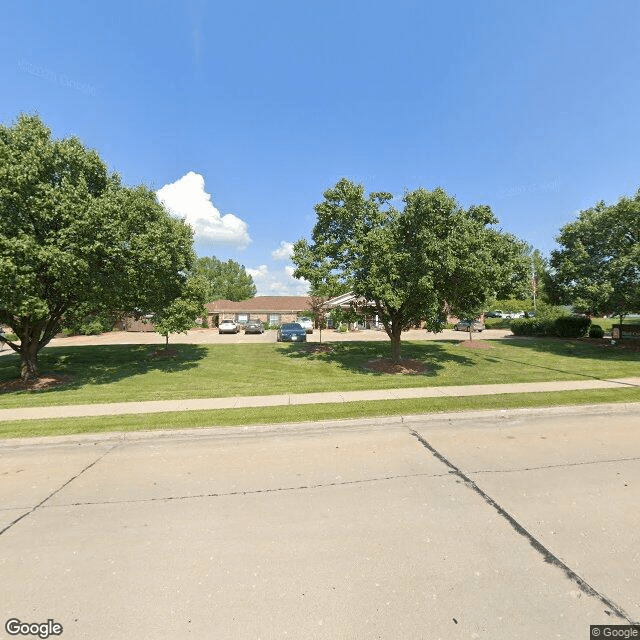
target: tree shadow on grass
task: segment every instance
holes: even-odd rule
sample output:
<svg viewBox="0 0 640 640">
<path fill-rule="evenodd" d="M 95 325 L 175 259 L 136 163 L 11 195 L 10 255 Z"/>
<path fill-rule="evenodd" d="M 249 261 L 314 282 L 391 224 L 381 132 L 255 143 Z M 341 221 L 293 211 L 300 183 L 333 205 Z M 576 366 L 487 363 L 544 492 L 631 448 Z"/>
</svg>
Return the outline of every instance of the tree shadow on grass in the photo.
<svg viewBox="0 0 640 640">
<path fill-rule="evenodd" d="M 198 362 L 208 355 L 207 346 L 195 344 L 177 344 L 177 355 L 173 357 L 153 357 L 154 352 L 158 352 L 158 345 L 148 345 L 118 345 L 47 347 L 38 355 L 38 367 L 41 376 L 51 375 L 65 377 L 65 383 L 37 393 L 50 393 L 77 389 L 89 384 L 98 385 L 111 383 L 155 371 L 164 373 L 181 372 L 198 367 Z M 17 354 L 0 357 L 0 383 L 17 378 L 20 360 Z"/>
<path fill-rule="evenodd" d="M 393 376 L 398 374 L 383 373 L 366 368 L 366 364 L 379 358 L 390 358 L 391 352 L 390 345 L 384 342 L 351 341 L 347 342 L 307 343 L 281 345 L 281 353 L 290 358 L 324 362 L 336 365 L 342 369 L 358 375 L 373 377 Z M 453 363 L 463 366 L 474 366 L 477 362 L 471 357 L 451 353 L 449 347 L 458 343 L 447 341 L 440 342 L 431 341 L 427 342 L 403 342 L 401 356 L 402 360 L 419 360 L 425 363 L 424 373 L 407 376 L 413 379 L 423 376 L 436 377 L 448 364 Z"/>
<path fill-rule="evenodd" d="M 556 364 L 535 363 L 528 359 L 511 358 L 493 355 L 484 357 L 487 362 L 510 362 L 517 366 L 551 371 L 573 377 L 598 380 L 607 379 L 609 375 L 598 375 L 585 368 L 586 360 L 601 362 L 605 364 L 632 362 L 640 363 L 640 353 L 635 350 L 627 350 L 622 346 L 618 345 L 612 347 L 609 341 L 603 340 L 523 337 L 509 337 L 505 342 L 508 346 L 519 348 L 542 355 L 548 355 L 563 359 L 562 363 Z"/>
</svg>

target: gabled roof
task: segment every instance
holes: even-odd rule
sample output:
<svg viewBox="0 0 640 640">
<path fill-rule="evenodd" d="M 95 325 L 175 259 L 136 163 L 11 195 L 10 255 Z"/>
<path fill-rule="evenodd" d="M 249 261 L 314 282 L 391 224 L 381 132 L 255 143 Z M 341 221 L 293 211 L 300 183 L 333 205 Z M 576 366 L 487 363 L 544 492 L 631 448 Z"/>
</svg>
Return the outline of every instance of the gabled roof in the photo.
<svg viewBox="0 0 640 640">
<path fill-rule="evenodd" d="M 348 292 L 338 296 L 330 299 L 325 302 L 323 306 L 327 308 L 334 308 L 334 307 L 346 305 L 355 300 L 356 302 L 363 303 L 367 302 L 364 297 L 358 296 L 352 292 Z"/>
<path fill-rule="evenodd" d="M 269 312 L 296 313 L 302 311 L 308 311 L 310 308 L 310 298 L 307 296 L 259 296 L 243 301 L 218 300 L 205 304 L 209 313 L 230 312 Z"/>
</svg>

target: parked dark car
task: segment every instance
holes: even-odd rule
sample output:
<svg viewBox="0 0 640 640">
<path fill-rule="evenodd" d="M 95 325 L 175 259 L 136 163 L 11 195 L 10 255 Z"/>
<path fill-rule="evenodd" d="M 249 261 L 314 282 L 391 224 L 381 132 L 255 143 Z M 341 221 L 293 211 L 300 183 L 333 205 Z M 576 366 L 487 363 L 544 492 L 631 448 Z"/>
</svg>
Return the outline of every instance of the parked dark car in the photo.
<svg viewBox="0 0 640 640">
<path fill-rule="evenodd" d="M 288 323 L 282 325 L 277 332 L 277 341 L 306 341 L 306 331 L 299 323 Z"/>
<path fill-rule="evenodd" d="M 264 333 L 264 326 L 261 320 L 257 319 L 251 319 L 246 322 L 244 330 L 246 334 L 251 333 L 255 333 L 260 334 Z"/>
</svg>

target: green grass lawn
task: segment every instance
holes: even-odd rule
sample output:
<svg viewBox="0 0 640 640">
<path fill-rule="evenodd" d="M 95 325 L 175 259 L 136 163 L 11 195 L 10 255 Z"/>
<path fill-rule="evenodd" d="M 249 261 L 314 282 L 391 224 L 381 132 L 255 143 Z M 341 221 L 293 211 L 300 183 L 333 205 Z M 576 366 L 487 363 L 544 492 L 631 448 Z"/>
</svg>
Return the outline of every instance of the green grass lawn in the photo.
<svg viewBox="0 0 640 640">
<path fill-rule="evenodd" d="M 41 352 L 39 363 L 41 372 L 69 376 L 69 382 L 58 388 L 42 392 L 13 392 L 0 395 L 0 408 L 146 400 L 215 397 L 429 386 L 613 378 L 640 375 L 640 354 L 620 350 L 614 347 L 598 347 L 585 342 L 568 340 L 511 338 L 499 341 L 488 341 L 489 349 L 471 349 L 451 341 L 403 342 L 403 357 L 421 359 L 427 366 L 427 373 L 417 376 L 397 376 L 373 373 L 362 368 L 366 362 L 380 356 L 388 357 L 389 345 L 385 342 L 354 342 L 332 343 L 330 353 L 310 354 L 304 345 L 261 344 L 213 345 L 176 344 L 181 354 L 175 359 L 152 359 L 149 355 L 157 349 L 157 345 L 132 345 L 48 347 Z M 16 378 L 18 359 L 16 355 L 0 357 L 0 382 Z"/>
<path fill-rule="evenodd" d="M 382 418 L 388 416 L 481 410 L 546 407 L 622 402 L 640 402 L 640 387 L 624 387 L 619 389 L 608 389 L 510 394 L 497 394 L 489 396 L 445 397 L 304 405 L 292 405 L 271 407 L 178 412 L 75 418 L 62 418 L 0 422 L 0 438 L 14 438 L 88 433 L 129 432 L 144 430 L 160 430 L 249 425 L 297 423 L 340 420 L 345 419 Z"/>
<path fill-rule="evenodd" d="M 601 326 L 605 332 L 610 333 L 613 324 L 619 324 L 620 320 L 619 317 L 609 317 L 607 318 L 592 318 L 592 324 L 595 324 Z M 640 325 L 640 318 L 636 317 L 629 318 L 628 316 L 623 319 L 623 324 L 636 325 Z"/>
</svg>

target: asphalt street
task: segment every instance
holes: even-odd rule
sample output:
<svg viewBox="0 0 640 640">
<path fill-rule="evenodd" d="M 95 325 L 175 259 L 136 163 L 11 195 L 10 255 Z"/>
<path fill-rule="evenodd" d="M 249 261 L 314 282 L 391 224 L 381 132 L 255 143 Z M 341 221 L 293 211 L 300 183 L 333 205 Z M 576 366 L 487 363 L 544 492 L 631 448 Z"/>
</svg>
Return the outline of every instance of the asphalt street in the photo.
<svg viewBox="0 0 640 640">
<path fill-rule="evenodd" d="M 390 638 L 587 639 L 590 624 L 626 624 L 640 619 L 640 410 L 633 406 L 488 412 L 296 426 L 72 437 L 0 443 L 0 611 L 3 632 L 7 619 L 62 625 L 62 639 L 293 638 L 348 639 Z"/>
</svg>

